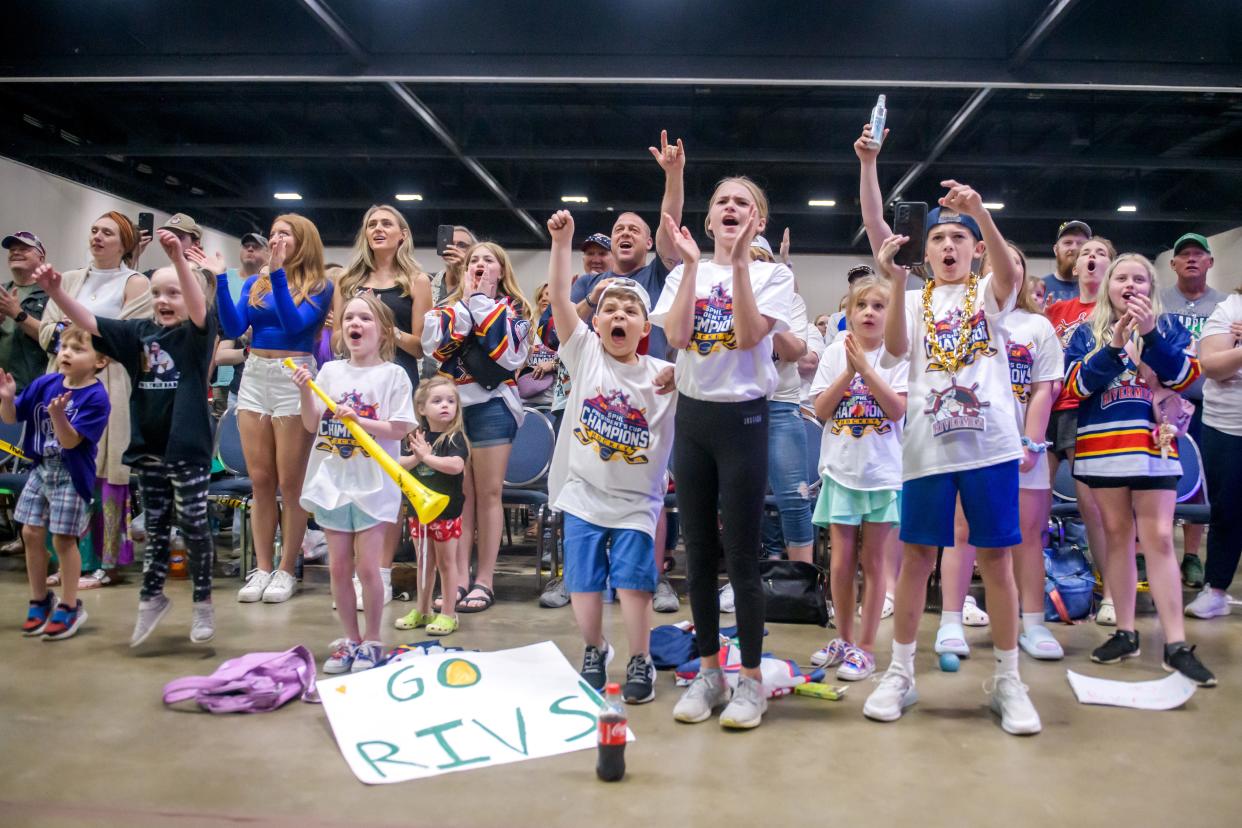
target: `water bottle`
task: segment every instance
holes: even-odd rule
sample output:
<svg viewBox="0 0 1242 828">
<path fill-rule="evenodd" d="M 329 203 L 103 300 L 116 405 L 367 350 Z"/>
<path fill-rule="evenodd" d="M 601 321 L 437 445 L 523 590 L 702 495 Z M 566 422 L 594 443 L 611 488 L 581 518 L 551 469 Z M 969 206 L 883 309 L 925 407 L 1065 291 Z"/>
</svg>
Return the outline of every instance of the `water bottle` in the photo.
<svg viewBox="0 0 1242 828">
<path fill-rule="evenodd" d="M 883 139 L 883 135 L 886 123 L 887 110 L 886 109 L 886 95 L 880 94 L 876 104 L 872 111 L 870 121 L 872 137 L 869 146 L 873 149 L 880 149 Z"/>
<path fill-rule="evenodd" d="M 598 744 L 597 775 L 600 780 L 608 782 L 619 781 L 625 774 L 625 751 L 627 735 L 627 716 L 622 700 L 620 683 L 607 683 L 605 690 L 605 697 L 598 716 Z"/>
</svg>

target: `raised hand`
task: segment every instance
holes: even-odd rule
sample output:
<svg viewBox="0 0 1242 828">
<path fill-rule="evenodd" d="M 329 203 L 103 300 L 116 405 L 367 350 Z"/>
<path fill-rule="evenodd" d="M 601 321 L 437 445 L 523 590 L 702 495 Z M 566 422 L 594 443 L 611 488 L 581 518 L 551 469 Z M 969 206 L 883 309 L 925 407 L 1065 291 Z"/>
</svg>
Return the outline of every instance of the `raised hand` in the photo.
<svg viewBox="0 0 1242 828">
<path fill-rule="evenodd" d="M 1135 327 L 1142 336 L 1149 333 L 1155 328 L 1156 320 L 1150 297 L 1143 294 L 1135 293 L 1127 301 L 1127 311 L 1133 320 Z"/>
<path fill-rule="evenodd" d="M 427 441 L 423 429 L 420 428 L 413 431 L 408 438 L 408 442 L 409 448 L 417 462 L 422 462 L 426 457 L 431 455 L 432 451 L 431 447 Z"/>
<path fill-rule="evenodd" d="M 861 346 L 855 339 L 852 334 L 847 332 L 844 338 L 844 347 L 848 364 L 853 373 L 857 373 L 865 379 L 869 372 L 871 367 Z"/>
<path fill-rule="evenodd" d="M 270 271 L 273 272 L 282 268 L 284 262 L 292 247 L 292 241 L 287 237 L 281 236 L 272 240 L 270 244 L 271 253 L 269 263 Z"/>
<path fill-rule="evenodd" d="M 187 260 L 209 271 L 215 276 L 227 273 L 227 265 L 222 254 L 218 250 L 212 257 L 208 257 L 206 253 L 197 247 L 191 247 L 185 250 L 185 256 Z"/>
<path fill-rule="evenodd" d="M 942 207 L 979 219 L 987 212 L 983 205 L 981 195 L 968 185 L 960 183 L 951 179 L 940 182 L 941 186 L 948 188 L 946 195 L 937 200 Z"/>
<path fill-rule="evenodd" d="M 744 224 L 740 225 L 739 232 L 732 251 L 732 262 L 735 267 L 744 265 L 748 267 L 751 260 L 750 253 L 751 244 L 758 233 L 758 212 L 753 206 Z"/>
<path fill-rule="evenodd" d="M 180 238 L 176 234 L 169 230 L 161 228 L 156 231 L 159 242 L 169 259 L 174 262 L 183 258 L 187 258 L 185 249 Z"/>
<path fill-rule="evenodd" d="M 790 255 L 790 228 L 786 227 L 783 234 L 779 249 L 779 261 L 783 263 L 787 266 L 792 266 L 792 261 Z"/>
<path fill-rule="evenodd" d="M 10 402 L 16 397 L 16 381 L 12 374 L 0 369 L 0 401 Z"/>
<path fill-rule="evenodd" d="M 588 303 L 593 307 L 598 306 L 603 293 L 615 279 L 607 278 L 599 281 L 592 289 L 588 298 Z"/>
<path fill-rule="evenodd" d="M 62 283 L 62 276 L 49 264 L 45 263 L 37 268 L 33 275 L 35 282 L 46 292 L 50 294 L 59 291 Z"/>
<path fill-rule="evenodd" d="M 1117 321 L 1114 325 L 1110 344 L 1116 348 L 1124 348 L 1129 341 L 1132 334 L 1135 328 L 1135 321 L 1131 311 L 1127 310 Z"/>
<path fill-rule="evenodd" d="M 699 248 L 689 230 L 684 226 L 679 227 L 669 214 L 666 213 L 661 217 L 670 238 L 673 242 L 683 262 L 698 262 L 701 255 Z"/>
<path fill-rule="evenodd" d="M 685 162 L 684 144 L 679 137 L 674 145 L 669 144 L 667 130 L 661 130 L 661 145 L 659 149 L 655 147 L 649 147 L 649 151 L 666 174 L 672 172 L 680 172 L 684 170 Z"/>
<path fill-rule="evenodd" d="M 558 210 L 550 217 L 547 223 L 548 229 L 554 243 L 567 245 L 572 244 L 572 239 L 575 227 L 573 218 L 570 212 L 566 210 Z"/>
<path fill-rule="evenodd" d="M 0 316 L 11 317 L 17 316 L 22 310 L 20 302 L 15 292 L 11 292 L 0 286 Z"/>
<path fill-rule="evenodd" d="M 894 258 L 898 250 L 909 241 L 909 237 L 902 235 L 892 235 L 885 239 L 876 255 L 876 260 L 882 269 L 892 278 L 900 278 L 904 269 L 894 264 Z"/>
<path fill-rule="evenodd" d="M 48 404 L 48 411 L 50 416 L 63 416 L 65 412 L 72 395 L 71 392 L 67 391 L 53 398 Z"/>
<path fill-rule="evenodd" d="M 873 137 L 871 124 L 868 121 L 863 127 L 861 135 L 854 143 L 854 151 L 861 161 L 870 161 L 874 162 L 880 152 L 880 148 L 872 146 Z M 889 130 L 885 129 L 883 133 L 883 138 L 887 138 Z"/>
</svg>

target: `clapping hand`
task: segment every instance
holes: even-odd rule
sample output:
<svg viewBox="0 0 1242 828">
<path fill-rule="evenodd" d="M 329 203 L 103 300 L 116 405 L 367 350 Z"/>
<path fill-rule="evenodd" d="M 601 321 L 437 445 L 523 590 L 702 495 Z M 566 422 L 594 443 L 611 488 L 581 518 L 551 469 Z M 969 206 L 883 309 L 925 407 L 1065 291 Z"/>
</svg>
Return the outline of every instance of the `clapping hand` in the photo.
<svg viewBox="0 0 1242 828">
<path fill-rule="evenodd" d="M 227 265 L 222 255 L 218 250 L 212 257 L 208 257 L 206 253 L 197 247 L 191 247 L 185 250 L 185 256 L 187 260 L 209 271 L 214 275 L 220 275 L 227 272 Z"/>
</svg>

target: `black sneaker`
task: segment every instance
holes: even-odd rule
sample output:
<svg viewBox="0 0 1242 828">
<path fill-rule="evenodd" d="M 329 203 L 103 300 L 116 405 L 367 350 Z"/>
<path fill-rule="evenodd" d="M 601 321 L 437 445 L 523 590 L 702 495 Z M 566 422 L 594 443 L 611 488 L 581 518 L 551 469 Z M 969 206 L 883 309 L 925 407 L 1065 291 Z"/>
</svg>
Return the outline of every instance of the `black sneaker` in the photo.
<svg viewBox="0 0 1242 828">
<path fill-rule="evenodd" d="M 580 675 L 591 687 L 598 691 L 603 691 L 607 681 L 607 667 L 613 659 L 615 652 L 609 643 L 605 642 L 605 649 L 602 651 L 598 648 L 588 644 L 584 651 L 583 662 Z"/>
<path fill-rule="evenodd" d="M 656 673 L 653 662 L 648 654 L 632 656 L 628 663 L 626 671 L 626 679 L 623 689 L 623 697 L 625 702 L 629 704 L 642 704 L 655 700 L 655 681 Z"/>
<path fill-rule="evenodd" d="M 1139 635 L 1136 630 L 1132 632 L 1118 630 L 1102 645 L 1092 652 L 1091 659 L 1095 663 L 1108 664 L 1117 663 L 1126 658 L 1136 657 L 1140 655 L 1139 642 Z"/>
<path fill-rule="evenodd" d="M 1207 687 L 1217 686 L 1217 679 L 1198 659 L 1194 653 L 1196 647 L 1183 644 L 1176 648 L 1171 655 L 1166 651 L 1163 661 L 1163 666 L 1166 671 L 1180 673 L 1200 686 Z"/>
</svg>

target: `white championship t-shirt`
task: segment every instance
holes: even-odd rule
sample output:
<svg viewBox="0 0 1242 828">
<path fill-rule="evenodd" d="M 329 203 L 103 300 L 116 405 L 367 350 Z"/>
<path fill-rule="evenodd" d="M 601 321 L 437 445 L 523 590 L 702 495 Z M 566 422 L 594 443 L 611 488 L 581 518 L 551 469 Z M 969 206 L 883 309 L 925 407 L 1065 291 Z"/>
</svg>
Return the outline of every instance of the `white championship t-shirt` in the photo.
<svg viewBox="0 0 1242 828">
<path fill-rule="evenodd" d="M 906 293 L 905 311 L 910 345 L 909 391 L 906 428 L 903 443 L 903 481 L 939 474 L 984 467 L 1022 458 L 1015 399 L 1011 387 L 1004 319 L 1016 304 L 1016 288 L 1003 307 L 998 307 L 990 289 L 992 278 L 990 274 L 979 281 L 971 330 L 963 365 L 954 377 L 932 357 L 923 316 L 921 290 L 911 290 Z M 937 287 L 931 295 L 935 334 L 943 348 L 953 351 L 963 322 L 966 282 Z M 882 364 L 895 359 L 885 352 Z"/>
<path fill-rule="evenodd" d="M 1220 431 L 1235 436 L 1242 436 L 1242 369 L 1224 381 L 1207 379 L 1204 385 L 1203 422 Z M 1220 302 L 1202 328 L 1201 338 L 1222 334 L 1230 335 L 1230 324 L 1242 322 L 1242 295 L 1234 293 Z M 1239 347 L 1236 341 L 1233 347 Z"/>
<path fill-rule="evenodd" d="M 774 353 L 774 358 L 778 373 L 778 384 L 771 400 L 777 402 L 800 404 L 802 397 L 802 380 L 798 370 L 797 361 L 787 362 L 776 358 Z M 807 341 L 807 317 L 805 301 L 795 292 L 792 298 L 788 331 L 796 333 L 805 345 Z"/>
<path fill-rule="evenodd" d="M 690 345 L 677 356 L 676 384 L 679 392 L 697 400 L 713 402 L 737 402 L 771 397 L 777 386 L 777 371 L 772 358 L 772 333 L 788 330 L 794 286 L 793 272 L 782 263 L 751 262 L 749 271 L 755 300 L 761 314 L 776 321 L 772 331 L 750 350 L 739 349 L 735 336 L 733 314 L 733 267 L 701 260 L 697 271 L 693 328 Z M 652 323 L 663 326 L 681 283 L 684 265 L 678 265 L 669 275 L 651 318 Z"/>
<path fill-rule="evenodd" d="M 398 519 L 402 495 L 400 488 L 383 470 L 375 460 L 366 455 L 343 422 L 328 414 L 323 403 L 316 399 L 317 410 L 322 414 L 312 447 L 300 503 L 308 511 L 339 508 L 350 503 L 380 522 L 395 523 Z M 406 423 L 412 429 L 417 421 L 414 409 L 412 386 L 405 371 L 394 363 L 357 368 L 344 359 L 324 363 L 315 381 L 334 402 L 351 407 L 361 418 Z M 400 440 L 374 439 L 394 459 L 400 455 Z"/>
<path fill-rule="evenodd" d="M 584 321 L 579 321 L 570 338 L 562 343 L 558 354 L 573 378 L 553 458 L 548 490 L 553 507 L 600 527 L 640 530 L 653 536 L 664 503 L 669 457 L 672 449 L 676 393 L 656 394 L 655 376 L 670 363 L 642 354 L 634 364 L 621 363 L 606 352 L 599 338 Z"/>
<path fill-rule="evenodd" d="M 894 421 L 883 410 L 860 375 L 855 373 L 846 391 L 836 404 L 832 418 L 824 424 L 819 463 L 820 472 L 842 486 L 859 491 L 874 491 L 900 489 L 902 481 L 902 418 Z M 810 390 L 813 399 L 845 373 L 848 364 L 843 336 L 825 349 Z M 905 359 L 882 361 L 883 345 L 866 353 L 867 360 L 874 366 L 879 377 L 896 392 L 906 394 L 909 366 Z"/>
<path fill-rule="evenodd" d="M 1026 431 L 1025 420 L 1034 383 L 1062 380 L 1064 373 L 1064 353 L 1055 329 L 1046 316 L 1015 308 L 1005 319 L 1005 326 L 1009 336 L 1008 353 L 1011 386 L 1017 405 L 1015 413 L 1019 430 L 1019 439 Z M 1046 490 L 1051 488 L 1047 452 L 1037 454 L 1032 468 L 1021 474 L 1019 484 L 1021 489 Z"/>
</svg>

